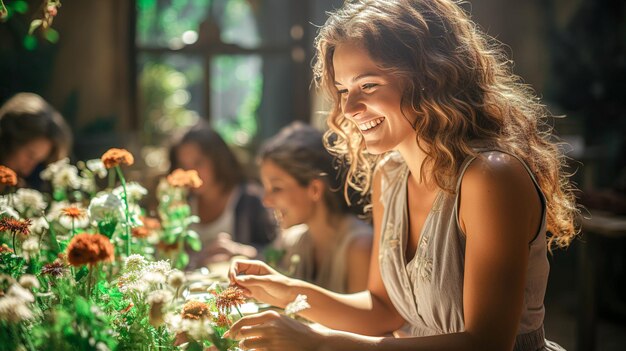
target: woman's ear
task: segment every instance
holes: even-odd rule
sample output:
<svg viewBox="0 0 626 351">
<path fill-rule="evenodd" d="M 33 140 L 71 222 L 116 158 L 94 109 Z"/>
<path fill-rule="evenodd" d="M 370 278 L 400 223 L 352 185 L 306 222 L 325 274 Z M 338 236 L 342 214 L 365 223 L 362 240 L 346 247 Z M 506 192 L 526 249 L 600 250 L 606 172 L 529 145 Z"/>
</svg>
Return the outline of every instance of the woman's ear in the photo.
<svg viewBox="0 0 626 351">
<path fill-rule="evenodd" d="M 326 185 L 322 180 L 318 179 L 314 179 L 309 183 L 308 188 L 308 192 L 310 196 L 313 201 L 319 201 L 324 198 L 323 197 Z"/>
</svg>

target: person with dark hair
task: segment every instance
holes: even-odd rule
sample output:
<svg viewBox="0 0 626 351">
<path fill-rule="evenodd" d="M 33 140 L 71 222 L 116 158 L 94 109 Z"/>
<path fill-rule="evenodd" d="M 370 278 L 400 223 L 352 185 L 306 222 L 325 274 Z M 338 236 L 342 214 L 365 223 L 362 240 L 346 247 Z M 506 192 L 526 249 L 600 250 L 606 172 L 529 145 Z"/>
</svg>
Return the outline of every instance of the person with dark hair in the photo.
<svg viewBox="0 0 626 351">
<path fill-rule="evenodd" d="M 574 220 L 578 212 L 568 175 L 562 170 L 564 156 L 543 123 L 550 115 L 531 90 L 511 72 L 508 60 L 455 0 L 349 0 L 331 14 L 316 38 L 315 80 L 333 101 L 328 118 L 329 149 L 350 164 L 346 184 L 371 195 L 374 229 L 374 242 L 367 290 L 354 294 L 338 294 L 304 281 L 286 277 L 259 261 L 236 261 L 231 265 L 230 280 L 256 299 L 282 308 L 304 294 L 311 307 L 299 313 L 304 317 L 332 329 L 320 330 L 273 311 L 245 316 L 233 324 L 226 336 L 240 341 L 241 349 L 350 351 L 389 350 L 513 350 L 518 351 L 563 350 L 560 346 L 545 339 L 543 324 L 545 312 L 544 299 L 549 272 L 548 247 L 567 247 L 578 233 Z M 401 328 L 403 338 L 386 336 Z"/>
<path fill-rule="evenodd" d="M 247 180 L 241 165 L 232 151 L 217 132 L 203 123 L 192 128 L 174 143 L 170 150 L 171 171 L 178 168 L 189 170 L 196 170 L 203 183 L 201 187 L 193 190 L 190 198 L 194 213 L 200 218 L 200 222 L 193 227 L 199 234 L 204 248 L 199 252 L 190 252 L 190 261 L 187 269 L 193 269 L 202 267 L 211 262 L 227 260 L 231 257 L 241 255 L 255 258 L 260 251 L 274 239 L 276 229 L 270 214 L 261 203 L 262 189 L 259 185 Z"/>
<path fill-rule="evenodd" d="M 322 133 L 313 127 L 297 122 L 286 127 L 264 144 L 259 152 L 260 176 L 265 189 L 264 204 L 273 210 L 280 225 L 284 230 L 281 237 L 281 243 L 286 252 L 281 267 L 284 271 L 290 271 L 292 277 L 308 281 L 332 291 L 343 293 L 351 293 L 365 290 L 367 281 L 369 261 L 372 247 L 372 227 L 351 213 L 341 191 L 343 180 L 342 175 L 332 156 L 324 147 Z"/>
<path fill-rule="evenodd" d="M 24 184 L 24 179 L 29 178 L 35 169 L 41 164 L 45 164 L 56 161 L 68 155 L 72 144 L 72 134 L 70 128 L 58 111 L 37 94 L 31 93 L 18 93 L 4 103 L 0 109 L 0 163 L 14 170 Z"/>
</svg>

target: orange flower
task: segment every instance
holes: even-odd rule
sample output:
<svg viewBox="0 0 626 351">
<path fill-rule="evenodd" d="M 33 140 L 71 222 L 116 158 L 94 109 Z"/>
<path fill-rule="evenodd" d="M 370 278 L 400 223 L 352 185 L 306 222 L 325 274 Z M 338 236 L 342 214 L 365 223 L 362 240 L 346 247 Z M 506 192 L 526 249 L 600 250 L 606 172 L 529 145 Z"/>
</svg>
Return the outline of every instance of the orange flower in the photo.
<svg viewBox="0 0 626 351">
<path fill-rule="evenodd" d="M 6 244 L 2 244 L 0 247 L 0 253 L 6 252 L 9 253 L 14 253 L 13 249 L 9 248 L 10 247 Z"/>
<path fill-rule="evenodd" d="M 229 327 L 230 325 L 230 321 L 227 315 L 223 313 L 218 313 L 217 317 L 214 318 L 214 321 L 218 327 Z"/>
<path fill-rule="evenodd" d="M 25 236 L 30 235 L 30 230 L 31 220 L 29 219 L 20 220 L 9 217 L 5 217 L 0 220 L 0 232 L 6 231 L 15 234 L 19 233 Z"/>
<path fill-rule="evenodd" d="M 78 207 L 72 206 L 69 207 L 63 208 L 61 211 L 61 215 L 69 217 L 73 219 L 81 219 L 85 217 L 87 212 L 83 209 Z"/>
<path fill-rule="evenodd" d="M 132 154 L 128 151 L 124 149 L 111 148 L 106 152 L 102 155 L 101 160 L 107 169 L 115 167 L 119 165 L 132 165 L 134 162 L 134 158 Z"/>
<path fill-rule="evenodd" d="M 181 314 L 183 319 L 190 319 L 197 320 L 210 317 L 210 313 L 209 306 L 205 303 L 195 300 L 191 300 L 186 303 L 183 307 Z"/>
<path fill-rule="evenodd" d="M 226 289 L 218 294 L 217 293 L 216 300 L 216 305 L 220 311 L 221 311 L 227 315 L 232 307 L 239 306 L 245 303 L 245 297 L 242 290 L 233 286 L 231 286 Z"/>
<path fill-rule="evenodd" d="M 152 233 L 151 231 L 144 226 L 140 226 L 140 227 L 133 227 L 131 233 L 133 237 L 141 239 L 149 237 Z"/>
<path fill-rule="evenodd" d="M 174 170 L 171 174 L 167 176 L 167 180 L 170 185 L 174 187 L 178 187 L 199 188 L 203 183 L 201 179 L 200 179 L 196 170 L 190 170 L 186 171 L 181 168 Z"/>
<path fill-rule="evenodd" d="M 155 218 L 149 217 L 145 217 L 141 216 L 140 219 L 144 224 L 145 227 L 150 230 L 156 230 L 161 229 L 161 225 L 159 220 Z"/>
<path fill-rule="evenodd" d="M 81 233 L 73 237 L 68 246 L 67 251 L 67 257 L 70 265 L 78 267 L 87 264 L 92 265 L 102 261 L 112 261 L 114 258 L 114 249 L 109 239 L 105 235 L 97 234 Z"/>
<path fill-rule="evenodd" d="M 13 186 L 17 185 L 17 176 L 15 172 L 11 169 L 7 167 L 0 165 L 0 184 L 6 185 Z"/>
</svg>

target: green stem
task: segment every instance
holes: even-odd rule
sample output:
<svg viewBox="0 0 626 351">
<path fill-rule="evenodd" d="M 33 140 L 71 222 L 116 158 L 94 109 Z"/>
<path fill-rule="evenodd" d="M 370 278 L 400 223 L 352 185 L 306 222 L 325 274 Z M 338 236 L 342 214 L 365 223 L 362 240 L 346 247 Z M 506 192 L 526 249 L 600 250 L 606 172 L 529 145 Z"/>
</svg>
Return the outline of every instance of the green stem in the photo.
<svg viewBox="0 0 626 351">
<path fill-rule="evenodd" d="M 243 315 L 240 310 L 238 306 L 236 305 L 233 306 L 236 308 L 236 309 L 240 317 L 243 318 Z"/>
<path fill-rule="evenodd" d="M 16 233 L 14 232 L 12 232 L 12 239 L 14 254 L 17 255 L 16 237 Z"/>
<path fill-rule="evenodd" d="M 123 188 L 123 194 L 124 194 L 123 198 L 125 206 L 125 210 L 126 224 L 125 228 L 126 234 L 126 257 L 130 256 L 131 252 L 131 239 L 130 228 L 129 211 L 128 198 L 125 179 L 119 166 L 115 166 L 115 169 L 120 181 Z"/>
<path fill-rule="evenodd" d="M 115 173 L 110 171 L 108 173 L 108 187 L 109 189 L 113 189 L 115 184 Z"/>
</svg>

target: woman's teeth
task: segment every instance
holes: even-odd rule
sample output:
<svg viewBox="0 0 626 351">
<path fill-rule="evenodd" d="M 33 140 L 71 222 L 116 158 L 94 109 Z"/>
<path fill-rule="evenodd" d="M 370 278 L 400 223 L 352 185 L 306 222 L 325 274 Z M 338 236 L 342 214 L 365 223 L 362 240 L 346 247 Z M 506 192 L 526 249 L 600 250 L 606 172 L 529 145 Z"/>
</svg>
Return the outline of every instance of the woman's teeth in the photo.
<svg viewBox="0 0 626 351">
<path fill-rule="evenodd" d="M 370 121 L 359 124 L 359 129 L 363 131 L 366 131 L 377 126 L 378 125 L 384 120 L 384 117 L 383 117 Z"/>
</svg>

